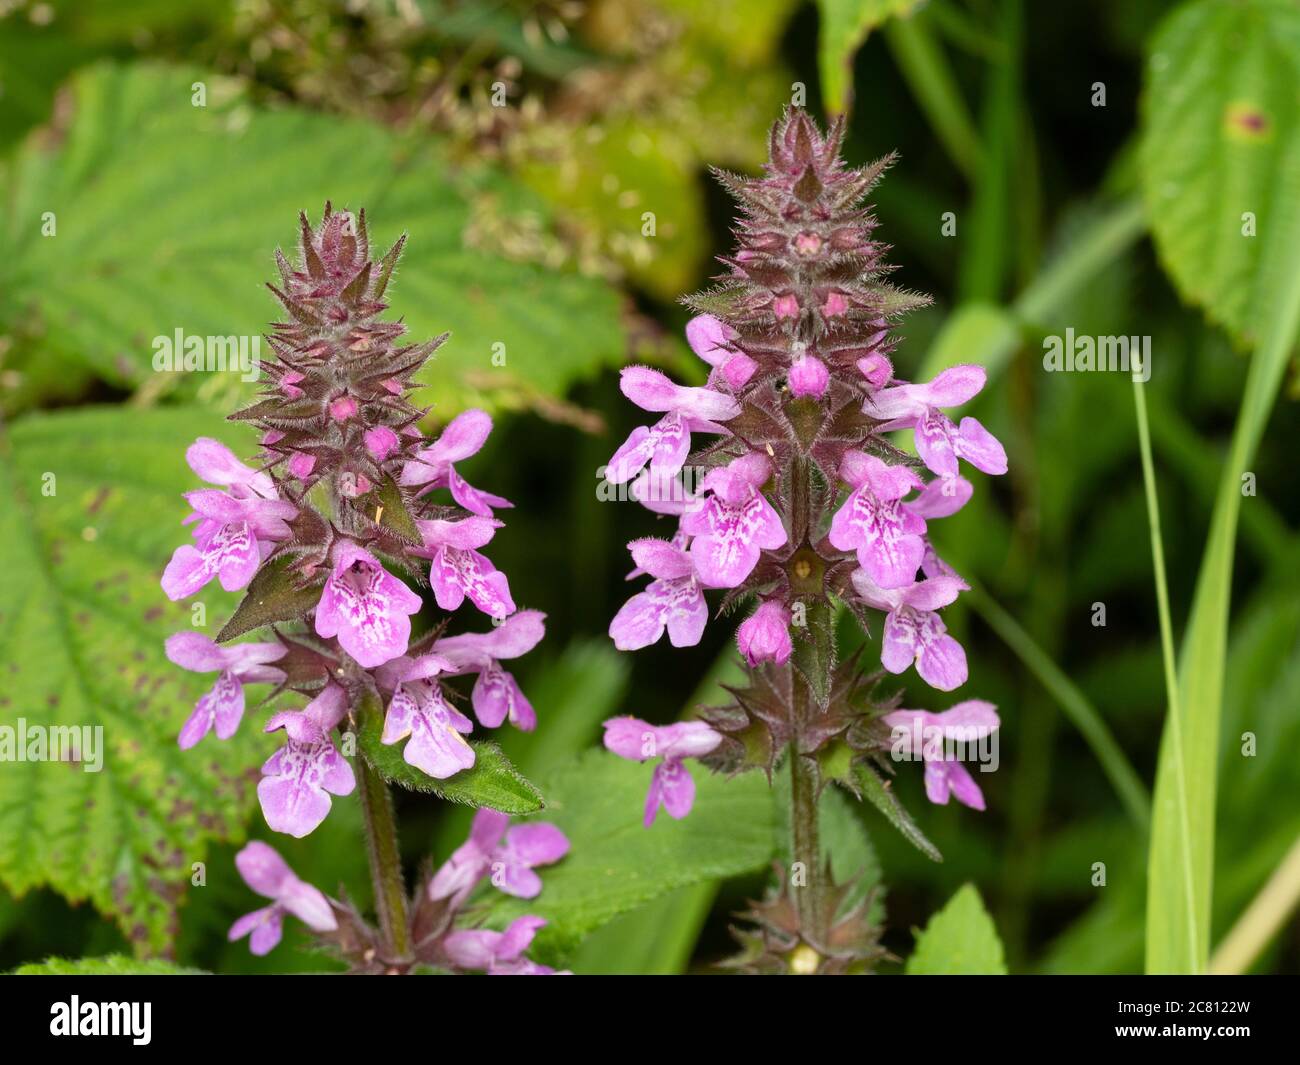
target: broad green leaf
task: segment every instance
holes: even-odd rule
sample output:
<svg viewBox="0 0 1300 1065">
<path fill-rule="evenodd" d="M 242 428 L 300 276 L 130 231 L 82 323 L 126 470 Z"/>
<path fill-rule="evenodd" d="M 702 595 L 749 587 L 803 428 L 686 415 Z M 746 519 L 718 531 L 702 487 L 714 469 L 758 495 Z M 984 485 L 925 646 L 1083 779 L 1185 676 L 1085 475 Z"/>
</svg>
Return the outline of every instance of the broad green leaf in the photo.
<svg viewBox="0 0 1300 1065">
<path fill-rule="evenodd" d="M 679 822 L 661 811 L 652 827 L 643 827 L 642 817 L 653 766 L 625 761 L 604 750 L 591 750 L 543 783 L 549 804 L 544 819 L 557 825 L 571 841 L 570 855 L 544 871 L 542 895 L 531 901 L 500 896 L 490 905 L 490 921 L 497 926 L 528 912 L 549 921 L 539 936 L 539 947 L 553 958 L 569 953 L 583 936 L 612 919 L 682 886 L 728 877 L 762 868 L 774 854 L 775 815 L 767 783 L 758 773 L 727 779 L 693 763 L 688 764 L 698 788 L 692 813 Z"/>
<path fill-rule="evenodd" d="M 1235 4 L 1202 0 L 1177 12 L 1154 41 L 1150 54 L 1143 164 L 1150 214 L 1166 264 L 1182 288 L 1239 337 L 1259 344 L 1251 361 L 1228 458 L 1224 464 L 1189 621 L 1183 639 L 1157 768 L 1148 874 L 1146 969 L 1153 973 L 1203 971 L 1208 959 L 1215 838 L 1216 773 L 1236 530 L 1242 501 L 1241 479 L 1256 454 L 1294 344 L 1300 315 L 1300 204 L 1292 194 L 1300 184 L 1300 104 L 1281 89 L 1295 84 L 1300 68 L 1300 9 L 1271 0 Z M 1258 237 L 1241 237 L 1243 211 L 1256 213 Z M 1189 238 L 1180 228 L 1200 227 L 1201 233 Z M 1181 168 L 1183 163 L 1206 168 L 1195 174 Z"/>
<path fill-rule="evenodd" d="M 972 884 L 965 884 L 949 901 L 944 908 L 932 916 L 925 929 L 917 935 L 916 946 L 904 969 L 908 975 L 1006 975 L 1007 971 L 1002 944 L 978 891 Z"/>
<path fill-rule="evenodd" d="M 0 883 L 16 894 L 47 885 L 74 902 L 88 899 L 141 949 L 162 950 L 174 937 L 175 910 L 191 877 L 191 863 L 204 860 L 210 840 L 239 837 L 253 795 L 246 771 L 269 752 L 268 740 L 247 723 L 229 743 L 210 739 L 188 753 L 175 745 L 180 726 L 213 679 L 178 669 L 162 653 L 166 635 L 193 626 L 192 602 L 204 603 L 211 632 L 235 599 L 212 584 L 190 603 L 168 603 L 158 584 L 171 550 L 186 539 L 180 493 L 196 485 L 183 454 L 196 435 L 211 435 L 247 451 L 249 432 L 199 410 L 84 410 L 21 419 L 0 436 L 0 537 L 8 554 L 4 581 L 0 581 L 0 725 L 102 727 L 102 772 L 56 762 L 8 762 L 0 776 Z"/>
<path fill-rule="evenodd" d="M 290 109 L 262 110 L 249 103 L 241 84 L 196 69 L 141 64 L 88 68 L 72 81 L 70 125 L 53 149 L 43 140 L 31 140 L 0 175 L 0 327 L 41 325 L 45 346 L 53 356 L 150 395 L 186 388 L 225 406 L 253 387 L 230 370 L 205 373 L 154 372 L 155 338 L 175 336 L 257 338 L 282 311 L 260 283 L 271 279 L 273 249 L 294 247 L 299 210 L 318 216 L 327 198 L 340 208 L 366 207 L 376 256 L 404 231 L 410 239 L 387 296 L 419 341 L 451 329 L 452 337 L 420 373 L 429 388 L 417 398 L 455 408 L 471 401 L 520 406 L 564 393 L 573 382 L 623 358 L 624 346 L 617 294 L 604 282 L 524 259 L 534 251 L 525 234 L 546 232 L 551 220 L 538 200 L 520 186 L 480 164 L 454 164 L 433 137 L 409 141 L 378 125 Z M 54 215 L 56 235 L 41 235 L 47 211 Z M 197 85 L 206 90 L 205 106 L 193 106 Z"/>
<path fill-rule="evenodd" d="M 685 971 L 718 892 L 718 884 L 712 880 L 676 889 L 631 912 L 617 917 L 585 937 L 568 962 L 572 970 L 579 975 L 678 975 Z"/>
<path fill-rule="evenodd" d="M 939 862 L 943 860 L 940 852 L 921 831 L 886 782 L 869 766 L 860 764 L 854 767 L 853 781 L 865 800 L 871 803 L 914 846 L 933 861 Z"/>
<path fill-rule="evenodd" d="M 853 58 L 871 31 L 879 27 L 890 18 L 909 15 L 921 0 L 816 0 L 821 20 L 818 49 L 818 66 L 825 106 L 830 113 L 845 113 L 852 105 L 853 81 L 852 76 Z"/>
<path fill-rule="evenodd" d="M 1182 295 L 1244 343 L 1255 344 L 1287 278 L 1268 266 L 1271 255 L 1300 239 L 1300 208 L 1295 195 L 1300 167 L 1300 99 L 1294 89 L 1300 78 L 1300 7 L 1288 0 L 1202 0 L 1179 7 L 1153 39 L 1147 57 L 1141 159 L 1144 194 L 1158 254 Z"/>
<path fill-rule="evenodd" d="M 513 815 L 522 815 L 542 809 L 544 805 L 541 793 L 519 773 L 494 742 L 471 741 L 477 759 L 472 767 L 443 780 L 436 779 L 406 762 L 401 754 L 406 741 L 388 745 L 381 743 L 383 716 L 372 707 L 362 711 L 357 740 L 359 752 L 385 781 L 408 790 L 435 794 L 446 800 L 475 807 L 488 807 Z"/>
<path fill-rule="evenodd" d="M 108 955 L 103 957 L 76 959 L 50 958 L 42 962 L 25 964 L 15 969 L 13 975 L 24 976 L 109 976 L 132 975 L 209 975 L 202 970 L 180 966 L 172 962 L 154 959 L 140 960 L 121 955 Z"/>
</svg>

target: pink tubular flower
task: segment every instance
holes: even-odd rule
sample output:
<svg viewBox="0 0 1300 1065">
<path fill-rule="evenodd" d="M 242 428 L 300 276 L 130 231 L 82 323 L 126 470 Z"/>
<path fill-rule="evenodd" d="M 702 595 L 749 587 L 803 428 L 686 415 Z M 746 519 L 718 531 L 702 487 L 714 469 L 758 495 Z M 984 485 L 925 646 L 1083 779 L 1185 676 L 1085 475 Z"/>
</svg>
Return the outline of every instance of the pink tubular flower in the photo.
<svg viewBox="0 0 1300 1065">
<path fill-rule="evenodd" d="M 269 474 L 255 471 L 237 459 L 227 446 L 211 438 L 199 438 L 186 452 L 187 463 L 200 478 L 227 490 L 207 489 L 186 493 L 185 498 L 193 509 L 184 523 L 198 522 L 192 534 L 194 544 L 178 546 L 164 572 L 160 585 L 170 600 L 177 601 L 196 593 L 216 577 L 225 591 L 237 591 L 247 586 L 274 542 L 290 537 L 288 522 L 298 514 L 295 505 L 279 499 Z"/>
<path fill-rule="evenodd" d="M 875 584 L 864 570 L 858 569 L 852 575 L 852 582 L 861 599 L 873 608 L 887 611 L 882 637 L 881 665 L 892 674 L 903 673 L 914 661 L 919 674 L 930 686 L 943 691 L 951 691 L 965 682 L 968 674 L 965 652 L 959 643 L 948 634 L 936 611 L 954 601 L 960 592 L 968 587 L 959 577 L 941 575 L 897 589 L 884 589 Z"/>
<path fill-rule="evenodd" d="M 536 898 L 542 889 L 542 882 L 534 867 L 556 863 L 569 852 L 569 841 L 559 829 L 548 823 L 528 823 L 509 828 L 509 815 L 481 807 L 475 815 L 469 837 L 439 869 L 429 884 L 429 895 L 432 900 L 455 897 L 462 902 L 483 878 L 490 875 L 492 885 L 507 894 L 526 899 Z"/>
<path fill-rule="evenodd" d="M 393 686 L 393 693 L 387 708 L 381 742 L 389 746 L 409 737 L 403 752 L 403 760 L 436 779 L 444 779 L 473 766 L 475 761 L 474 749 L 462 736 L 472 731 L 472 722 L 448 703 L 435 677 L 452 669 L 452 663 L 439 655 L 427 654 L 413 660 L 404 657 L 387 664 L 379 675 L 382 684 Z"/>
<path fill-rule="evenodd" d="M 878 389 L 885 387 L 893 377 L 893 368 L 891 360 L 885 355 L 879 352 L 875 352 L 857 360 L 855 364 L 871 388 Z"/>
<path fill-rule="evenodd" d="M 332 551 L 333 571 L 324 586 L 315 617 L 315 633 L 324 638 L 337 637 L 344 650 L 365 668 L 374 668 L 405 653 L 410 635 L 410 615 L 417 613 L 422 606 L 420 598 L 400 580 L 388 573 L 374 556 L 352 541 L 340 540 Z"/>
<path fill-rule="evenodd" d="M 483 446 L 492 429 L 492 420 L 484 411 L 473 409 L 464 412 L 451 421 L 432 445 L 417 452 L 414 458 L 403 466 L 400 483 L 405 486 L 424 485 L 426 491 L 448 487 L 455 502 L 479 517 L 491 517 L 494 509 L 511 508 L 513 504 L 501 497 L 474 488 L 467 483 L 456 470 L 454 464 L 476 454 Z"/>
<path fill-rule="evenodd" d="M 778 515 L 759 489 L 770 475 L 770 466 L 763 454 L 751 453 L 707 474 L 701 485 L 702 491 L 711 493 L 704 504 L 684 515 L 681 528 L 694 537 L 690 550 L 698 580 L 706 587 L 734 588 L 740 585 L 757 565 L 762 549 L 775 549 L 786 544 L 787 535 Z"/>
<path fill-rule="evenodd" d="M 644 410 L 666 413 L 653 427 L 638 426 L 611 458 L 606 469 L 606 479 L 613 484 L 626 483 L 649 463 L 652 469 L 666 475 L 674 474 L 681 469 L 690 450 L 692 432 L 727 433 L 727 428 L 716 423 L 733 418 L 741 408 L 734 398 L 710 389 L 675 385 L 664 373 L 645 367 L 634 366 L 622 369 L 620 387 L 625 396 Z"/>
<path fill-rule="evenodd" d="M 472 517 L 458 521 L 430 520 L 416 522 L 424 541 L 424 549 L 415 553 L 431 559 L 430 581 L 439 607 L 447 611 L 456 610 L 467 597 L 478 609 L 494 618 L 503 619 L 516 611 L 506 576 L 476 549 L 488 543 L 502 523 L 486 517 Z"/>
<path fill-rule="evenodd" d="M 958 471 L 958 459 L 963 458 L 985 474 L 1004 474 L 1008 467 L 1005 449 L 974 417 L 964 417 L 957 426 L 939 409 L 964 404 L 982 389 L 986 380 L 985 369 L 976 365 L 961 365 L 948 368 L 927 384 L 901 384 L 880 390 L 868 398 L 864 407 L 866 413 L 885 422 L 880 431 L 914 428 L 917 452 L 930 470 L 943 477 L 954 477 Z"/>
<path fill-rule="evenodd" d="M 812 355 L 804 355 L 791 366 L 787 379 L 791 394 L 797 397 L 809 397 L 820 398 L 825 392 L 829 382 L 829 373 L 824 363 Z"/>
<path fill-rule="evenodd" d="M 743 388 L 757 369 L 758 363 L 733 345 L 738 336 L 735 330 L 711 315 L 703 314 L 695 317 L 687 325 L 685 330 L 688 343 L 696 354 L 714 369 L 709 378 L 709 387 L 716 388 L 721 381 L 733 392 Z"/>
<path fill-rule="evenodd" d="M 686 757 L 700 757 L 713 751 L 722 741 L 722 736 L 705 723 L 697 721 L 681 722 L 659 728 L 629 715 L 605 720 L 604 746 L 616 755 L 630 760 L 641 761 L 656 757 L 664 759 L 655 768 L 645 807 L 643 825 L 652 826 L 661 805 L 674 820 L 684 818 L 691 810 L 695 796 L 695 783 L 682 763 Z"/>
<path fill-rule="evenodd" d="M 236 732 L 245 708 L 243 683 L 282 683 L 286 675 L 281 669 L 265 664 L 282 658 L 287 650 L 278 642 L 237 644 L 224 647 L 217 644 L 210 638 L 197 632 L 188 631 L 174 634 L 167 639 L 165 647 L 167 656 L 175 665 L 196 672 L 219 672 L 219 676 L 211 689 L 199 701 L 177 737 L 181 749 L 190 749 L 214 728 L 218 739 L 229 739 Z"/>
<path fill-rule="evenodd" d="M 457 931 L 448 935 L 444 942 L 444 949 L 451 962 L 459 968 L 485 972 L 489 975 L 568 975 L 531 961 L 523 956 L 539 929 L 547 923 L 543 918 L 532 916 L 523 916 L 512 922 L 503 933 L 479 929 Z"/>
<path fill-rule="evenodd" d="M 963 753 L 968 745 L 981 743 L 999 727 L 1000 721 L 993 704 L 980 700 L 966 700 L 941 713 L 902 709 L 886 714 L 881 720 L 893 730 L 893 755 L 896 759 L 922 757 L 925 764 L 925 783 L 927 796 L 931 802 L 946 806 L 950 795 L 966 806 L 981 811 L 986 808 L 982 792 L 961 760 L 948 749 L 954 746 Z"/>
<path fill-rule="evenodd" d="M 741 623 L 737 631 L 737 642 L 740 650 L 750 667 L 765 661 L 772 661 L 781 666 L 790 659 L 792 651 L 792 644 L 789 632 L 791 614 L 782 603 L 776 600 L 768 600 L 761 604 L 752 616 Z"/>
<path fill-rule="evenodd" d="M 398 435 L 390 426 L 380 425 L 367 430 L 363 437 L 368 453 L 377 463 L 381 463 L 388 459 L 393 453 L 400 449 L 400 441 Z"/>
<path fill-rule="evenodd" d="M 331 807 L 330 795 L 346 796 L 354 790 L 355 779 L 351 765 L 336 748 L 330 734 L 347 712 L 347 698 L 342 689 L 331 682 L 302 711 L 285 711 L 273 715 L 264 728 L 268 732 L 284 729 L 286 743 L 262 767 L 263 778 L 257 787 L 258 795 L 267 824 L 275 831 L 301 838 L 315 829 L 328 814 Z"/>
<path fill-rule="evenodd" d="M 854 489 L 832 519 L 829 535 L 830 543 L 840 550 L 855 550 L 859 563 L 867 572 L 873 582 L 883 588 L 902 588 L 914 580 L 924 552 L 923 535 L 926 531 L 926 522 L 920 514 L 900 502 L 903 497 L 923 483 L 908 467 L 886 465 L 880 458 L 857 451 L 849 451 L 841 462 L 840 477 Z"/>
<path fill-rule="evenodd" d="M 694 574 L 691 557 L 677 542 L 672 543 L 656 538 L 644 538 L 628 544 L 638 568 L 634 573 L 648 572 L 654 579 L 645 589 L 628 600 L 613 619 L 608 632 L 619 650 L 636 650 L 657 642 L 667 630 L 671 644 L 676 647 L 693 646 L 699 643 L 708 618 L 708 606 Z"/>
<path fill-rule="evenodd" d="M 472 704 L 479 723 L 488 728 L 497 728 L 507 719 L 523 731 L 532 731 L 536 726 L 536 714 L 512 674 L 501 668 L 500 660 L 517 658 L 531 651 L 543 639 L 545 613 L 528 609 L 514 614 L 487 634 L 471 633 L 438 639 L 431 652 L 448 662 L 448 673 L 478 673 L 472 694 Z"/>
<path fill-rule="evenodd" d="M 337 922 L 327 898 L 317 888 L 300 880 L 283 859 L 272 847 L 260 841 L 252 841 L 235 856 L 236 867 L 247 885 L 254 891 L 272 900 L 271 905 L 244 915 L 233 923 L 227 938 L 232 942 L 251 934 L 249 951 L 256 956 L 266 955 L 281 939 L 284 913 L 293 914 L 315 931 L 331 931 L 337 928 Z"/>
</svg>

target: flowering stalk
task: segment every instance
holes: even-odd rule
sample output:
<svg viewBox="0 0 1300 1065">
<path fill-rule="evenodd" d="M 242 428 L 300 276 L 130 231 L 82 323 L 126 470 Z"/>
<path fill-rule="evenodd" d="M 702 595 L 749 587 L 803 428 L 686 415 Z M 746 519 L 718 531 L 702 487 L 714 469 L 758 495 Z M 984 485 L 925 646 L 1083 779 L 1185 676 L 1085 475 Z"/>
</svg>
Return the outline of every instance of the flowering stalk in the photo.
<svg viewBox="0 0 1300 1065">
<path fill-rule="evenodd" d="M 842 912 L 845 887 L 834 883 L 819 844 L 817 801 L 831 780 L 902 815 L 883 775 L 894 772 L 886 755 L 923 757 L 929 798 L 983 808 L 978 785 L 941 744 L 898 745 L 890 734 L 917 728 L 985 736 L 998 726 L 994 708 L 971 700 L 942 715 L 895 709 L 898 700 L 872 696 L 884 673 L 863 674 L 856 659 L 836 661 L 836 606 L 849 608 L 869 632 L 870 610 L 886 612 L 880 637 L 882 670 L 899 675 L 913 664 L 929 686 L 949 692 L 967 680 L 965 652 L 947 632 L 938 612 L 968 586 L 934 553 L 927 522 L 956 513 L 970 497 L 973 485 L 958 474 L 958 459 L 992 475 L 1007 471 L 1003 447 L 972 417 L 955 424 L 943 411 L 971 400 L 985 382 L 979 366 L 954 366 L 927 384 L 909 384 L 893 376 L 891 322 L 929 299 L 892 286 L 864 199 L 893 158 L 851 169 L 840 160 L 841 122 L 823 135 L 802 109 L 791 109 L 773 129 L 764 176 L 753 180 L 720 172 L 717 177 L 740 202 L 739 245 L 714 289 L 684 301 L 699 313 L 686 327 L 690 347 L 712 368 L 705 388 L 679 387 L 658 371 L 638 366 L 623 370 L 622 390 L 638 407 L 663 414 L 655 425 L 636 429 L 610 460 L 605 474 L 655 513 L 678 519 L 673 536 L 632 541 L 633 576 L 653 578 L 614 617 L 609 633 L 620 650 L 635 650 L 668 635 L 675 647 L 698 643 L 708 618 L 705 589 L 723 590 L 719 613 L 755 604 L 736 634 L 749 678 L 729 706 L 705 709 L 701 720 L 668 727 L 692 729 L 693 754 L 727 773 L 790 763 L 793 866 L 780 892 L 747 914 L 757 928 L 741 932 L 741 968 L 763 971 L 859 972 L 881 953 L 866 903 Z M 679 739 L 634 718 L 607 722 L 606 744 L 615 754 L 680 766 Z M 672 817 L 685 816 L 694 793 L 673 773 L 676 801 L 665 804 Z M 913 430 L 917 456 L 899 449 L 886 434 Z M 696 491 L 678 478 L 689 463 L 703 472 Z M 690 455 L 696 433 L 707 441 Z"/>
<path fill-rule="evenodd" d="M 180 747 L 191 748 L 211 732 L 228 740 L 245 714 L 244 684 L 272 684 L 271 696 L 297 692 L 307 705 L 271 714 L 264 731 L 283 733 L 284 745 L 264 765 L 257 795 L 271 830 L 306 837 L 328 816 L 333 798 L 359 791 L 380 927 L 374 930 L 348 902 L 333 901 L 297 879 L 271 848 L 257 842 L 241 852 L 240 873 L 274 905 L 238 921 L 231 935 L 251 933 L 254 952 L 263 953 L 277 942 L 283 912 L 294 913 L 361 972 L 404 972 L 421 963 L 456 970 L 543 972 L 522 955 L 540 923 L 533 917 L 506 934 L 458 930 L 454 923 L 484 872 L 477 869 L 454 896 L 440 895 L 427 876 L 408 905 L 391 795 L 363 741 L 354 767 L 347 757 L 359 735 L 383 746 L 405 742 L 401 757 L 415 770 L 441 780 L 473 768 L 477 753 L 464 736 L 475 730 L 448 678 L 475 675 L 470 703 L 480 728 L 536 727 L 533 709 L 502 661 L 528 653 L 544 636 L 544 614 L 516 608 L 507 579 L 481 552 L 503 523 L 494 515 L 512 504 L 469 484 L 456 466 L 480 450 L 492 427 L 488 414 L 471 409 L 454 418 L 434 441 L 425 440 L 418 425 L 427 412 L 409 402 L 415 376 L 445 338 L 404 344 L 401 321 L 383 321 L 384 299 L 406 237 L 379 259 L 371 258 L 365 213 L 334 212 L 328 204 L 318 227 L 302 216 L 296 264 L 277 251 L 281 284 L 269 286 L 288 316 L 267 338 L 273 357 L 262 367 L 267 382 L 261 401 L 230 416 L 261 431 L 261 452 L 251 467 L 214 439 L 200 438 L 186 453 L 194 472 L 213 487 L 187 493 L 193 541 L 178 548 L 163 574 L 162 588 L 173 601 L 193 595 L 215 578 L 228 591 L 247 589 L 244 600 L 215 640 L 196 632 L 180 632 L 167 640 L 167 655 L 182 668 L 219 674 L 180 732 Z M 447 635 L 448 616 L 416 636 L 412 622 L 424 605 L 416 589 L 428 583 L 440 610 L 450 613 L 467 601 L 494 622 L 490 631 Z M 558 859 L 568 845 L 549 825 L 550 834 L 531 864 Z M 262 642 L 229 642 L 254 630 L 268 630 Z M 491 832 L 506 829 L 489 810 Z"/>
</svg>

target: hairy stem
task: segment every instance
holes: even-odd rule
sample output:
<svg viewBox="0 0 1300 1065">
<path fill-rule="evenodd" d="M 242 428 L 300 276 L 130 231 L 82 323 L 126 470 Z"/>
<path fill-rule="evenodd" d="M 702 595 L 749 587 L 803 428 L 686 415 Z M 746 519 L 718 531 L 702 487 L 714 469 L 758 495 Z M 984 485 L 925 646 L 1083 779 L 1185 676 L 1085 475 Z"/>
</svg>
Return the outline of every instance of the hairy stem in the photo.
<svg viewBox="0 0 1300 1065">
<path fill-rule="evenodd" d="M 357 758 L 358 792 L 363 810 L 368 859 L 374 888 L 375 904 L 384 941 L 393 957 L 402 957 L 410 953 L 410 944 L 407 929 L 405 887 L 402 871 L 392 799 L 387 785 L 362 758 Z"/>
<path fill-rule="evenodd" d="M 803 868 L 804 884 L 795 889 L 801 928 L 807 939 L 819 942 L 825 938 L 824 909 L 825 888 L 820 849 L 816 770 L 814 764 L 797 753 L 797 743 L 792 743 L 790 752 L 791 770 L 791 817 L 793 860 Z"/>
</svg>

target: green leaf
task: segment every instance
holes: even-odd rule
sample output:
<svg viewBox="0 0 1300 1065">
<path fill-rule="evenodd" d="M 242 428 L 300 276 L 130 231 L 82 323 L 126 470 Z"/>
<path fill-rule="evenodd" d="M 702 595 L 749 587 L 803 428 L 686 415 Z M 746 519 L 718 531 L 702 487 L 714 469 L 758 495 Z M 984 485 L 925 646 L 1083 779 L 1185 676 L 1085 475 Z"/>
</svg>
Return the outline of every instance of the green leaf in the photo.
<svg viewBox="0 0 1300 1065">
<path fill-rule="evenodd" d="M 299 576 L 291 571 L 292 556 L 284 555 L 262 567 L 250 583 L 237 609 L 217 635 L 218 642 L 224 642 L 273 622 L 296 620 L 315 608 L 320 599 L 323 582 L 303 585 Z"/>
<path fill-rule="evenodd" d="M 327 198 L 340 208 L 366 207 L 375 248 L 384 249 L 403 230 L 411 235 L 388 295 L 418 341 L 452 330 L 452 338 L 420 372 L 427 389 L 416 398 L 454 408 L 474 403 L 525 405 L 562 394 L 576 381 L 622 359 L 625 349 L 618 296 L 606 282 L 523 259 L 520 234 L 547 231 L 551 217 L 532 193 L 483 164 L 452 165 L 438 140 L 426 136 L 411 142 L 377 124 L 285 108 L 262 110 L 249 103 L 241 84 L 197 69 L 138 64 L 87 68 L 72 80 L 70 125 L 57 143 L 31 140 L 0 175 L 0 328 L 41 324 L 51 354 L 121 385 L 160 393 L 180 389 L 227 407 L 251 394 L 252 385 L 228 370 L 199 373 L 153 372 L 154 337 L 258 337 L 282 310 L 274 300 L 252 295 L 268 272 L 275 246 L 293 247 L 299 210 L 318 214 Z M 54 212 L 58 235 L 42 236 L 43 213 Z M 191 104 L 195 83 L 206 85 L 206 107 Z"/>
<path fill-rule="evenodd" d="M 1300 168 L 1300 99 L 1294 89 L 1300 78 L 1300 7 L 1286 0 L 1202 0 L 1178 8 L 1155 36 L 1149 48 L 1141 156 L 1142 182 L 1159 259 L 1185 298 L 1203 307 L 1209 318 L 1249 345 L 1254 344 L 1286 278 L 1265 266 L 1273 254 L 1300 239 L 1300 207 L 1295 196 Z M 1247 211 L 1254 218 L 1254 236 L 1248 236 Z"/>
<path fill-rule="evenodd" d="M 932 916 L 925 929 L 917 935 L 916 949 L 908 959 L 905 970 L 908 975 L 1006 975 L 1007 971 L 1001 941 L 974 885 L 966 883 L 949 901 L 944 908 Z"/>
<path fill-rule="evenodd" d="M 683 886 L 733 876 L 762 868 L 774 855 L 775 816 L 768 783 L 757 773 L 726 779 L 692 763 L 689 767 L 698 787 L 694 806 L 689 816 L 677 822 L 661 811 L 652 827 L 643 827 L 642 816 L 653 766 L 625 761 L 601 749 L 588 752 L 543 783 L 549 804 L 545 820 L 555 823 L 569 838 L 572 850 L 563 861 L 545 870 L 543 893 L 535 900 L 521 900 L 500 896 L 489 905 L 489 920 L 495 927 L 527 912 L 545 918 L 549 922 L 539 935 L 539 948 L 554 959 L 569 953 L 583 936 L 618 916 Z"/>
<path fill-rule="evenodd" d="M 168 603 L 158 584 L 173 548 L 185 540 L 181 494 L 196 483 L 184 460 L 185 447 L 199 434 L 226 440 L 237 452 L 253 444 L 245 431 L 201 410 L 85 410 L 24 418 L 0 435 L 0 538 L 7 551 L 6 575 L 0 583 L 0 725 L 102 727 L 102 772 L 88 772 L 60 762 L 12 762 L 0 774 L 0 883 L 16 894 L 47 885 L 74 902 L 86 900 L 114 919 L 137 948 L 163 950 L 175 935 L 175 910 L 191 877 L 191 863 L 204 860 L 210 841 L 240 837 L 253 795 L 245 772 L 268 752 L 268 740 L 247 724 L 233 740 L 182 752 L 175 743 L 180 726 L 213 679 L 175 668 L 162 653 L 166 635 L 192 626 L 191 603 Z M 230 609 L 234 599 L 212 584 L 197 597 L 212 619 Z"/>
<path fill-rule="evenodd" d="M 1208 313 L 1248 342 L 1257 339 L 1227 461 L 1223 465 L 1207 543 L 1181 650 L 1157 767 L 1148 868 L 1146 971 L 1202 973 L 1208 960 L 1215 837 L 1216 774 L 1235 543 L 1242 498 L 1241 479 L 1256 454 L 1294 345 L 1300 320 L 1300 206 L 1293 194 L 1300 182 L 1300 105 L 1289 91 L 1300 71 L 1300 10 L 1273 0 L 1234 4 L 1205 0 L 1177 11 L 1152 44 L 1142 164 L 1152 222 L 1166 264 L 1185 293 L 1206 305 Z M 1241 237 L 1241 211 L 1256 212 L 1258 237 Z M 1184 162 L 1206 168 L 1196 175 L 1182 168 Z M 1181 227 L 1200 227 L 1195 235 L 1175 231 Z M 1263 120 L 1257 130 L 1245 118 Z"/>
<path fill-rule="evenodd" d="M 919 829 L 905 808 L 901 805 L 893 791 L 872 768 L 863 764 L 856 764 L 853 771 L 853 783 L 860 791 L 863 798 L 872 803 L 900 833 L 922 853 L 935 862 L 942 862 L 942 856 L 938 849 Z"/>
<path fill-rule="evenodd" d="M 422 545 L 423 541 L 415 520 L 408 510 L 397 482 L 391 475 L 386 474 L 383 480 L 365 499 L 366 508 L 373 518 L 375 513 L 380 514 L 377 523 L 409 544 Z"/>
<path fill-rule="evenodd" d="M 852 104 L 852 69 L 854 56 L 871 32 L 892 17 L 906 16 L 916 8 L 920 0 L 816 0 L 821 21 L 818 49 L 818 66 L 825 106 L 829 112 L 837 114 L 847 112 Z"/>
<path fill-rule="evenodd" d="M 209 975 L 206 971 L 177 965 L 172 962 L 157 959 L 139 960 L 122 955 L 115 954 L 96 958 L 70 959 L 51 957 L 42 962 L 25 964 L 15 969 L 12 975 L 25 976 L 108 976 L 131 975 Z"/>
<path fill-rule="evenodd" d="M 374 705 L 362 709 L 357 741 L 359 752 L 386 782 L 413 791 L 435 794 L 446 800 L 474 807 L 487 807 L 513 815 L 527 814 L 542 809 L 545 804 L 538 789 L 522 776 L 494 743 L 477 741 L 470 742 L 477 759 L 472 767 L 443 780 L 435 779 L 402 758 L 403 743 L 386 745 L 381 742 L 383 716 Z"/>
</svg>

